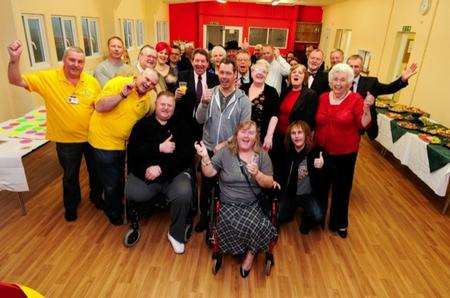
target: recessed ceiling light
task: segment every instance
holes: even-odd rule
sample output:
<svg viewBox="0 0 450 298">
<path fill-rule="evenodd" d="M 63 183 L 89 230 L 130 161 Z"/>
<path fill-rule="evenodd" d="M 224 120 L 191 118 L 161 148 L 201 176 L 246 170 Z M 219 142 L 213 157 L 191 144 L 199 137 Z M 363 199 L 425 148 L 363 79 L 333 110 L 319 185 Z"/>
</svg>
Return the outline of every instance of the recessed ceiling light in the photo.
<svg viewBox="0 0 450 298">
<path fill-rule="evenodd" d="M 273 0 L 272 3 L 273 6 L 275 6 L 279 4 L 280 2 L 280 0 Z"/>
<path fill-rule="evenodd" d="M 226 0 L 215 0 L 219 3 L 224 4 L 226 3 Z"/>
</svg>

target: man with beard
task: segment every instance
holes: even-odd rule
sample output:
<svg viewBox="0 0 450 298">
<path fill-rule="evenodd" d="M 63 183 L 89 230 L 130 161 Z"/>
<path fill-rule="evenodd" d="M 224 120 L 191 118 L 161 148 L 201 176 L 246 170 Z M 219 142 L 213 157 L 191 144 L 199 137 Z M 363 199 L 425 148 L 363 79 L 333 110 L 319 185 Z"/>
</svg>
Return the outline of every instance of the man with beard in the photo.
<svg viewBox="0 0 450 298">
<path fill-rule="evenodd" d="M 158 75 L 154 69 L 146 68 L 138 77 L 117 77 L 109 81 L 104 87 L 95 104 L 95 110 L 91 118 L 89 129 L 88 140 L 89 144 L 93 147 L 94 155 L 98 171 L 104 190 L 105 200 L 105 206 L 104 211 L 112 224 L 117 225 L 121 225 L 123 221 L 122 215 L 123 207 L 122 203 L 124 183 L 125 151 L 125 144 L 135 123 L 145 115 L 152 112 L 155 104 L 150 95 L 149 91 L 154 89 L 158 82 Z"/>
<path fill-rule="evenodd" d="M 228 58 L 224 58 L 219 65 L 219 77 L 220 85 L 215 87 L 209 92 L 203 94 L 200 104 L 196 112 L 196 119 L 200 124 L 204 124 L 203 131 L 203 141 L 208 151 L 208 154 L 211 156 L 226 145 L 227 141 L 231 138 L 238 124 L 251 118 L 251 104 L 244 92 L 235 86 L 236 72 L 236 66 L 234 61 Z M 207 213 L 211 191 L 215 183 L 216 179 L 207 177 L 202 174 L 202 179 L 200 195 L 200 208 L 201 214 L 200 219 L 195 228 L 198 233 L 206 229 L 208 221 Z"/>
<path fill-rule="evenodd" d="M 94 107 L 94 102 L 101 89 L 97 80 L 83 71 L 85 60 L 85 56 L 83 50 L 77 47 L 70 47 L 65 50 L 63 57 L 63 64 L 62 68 L 34 72 L 21 75 L 19 66 L 20 58 L 23 48 L 21 41 L 14 41 L 7 48 L 10 58 L 8 69 L 8 78 L 10 83 L 41 95 L 44 100 L 47 112 L 47 129 L 46 138 L 56 143 L 56 148 L 58 159 L 63 170 L 63 199 L 65 211 L 65 220 L 70 221 L 77 220 L 77 208 L 81 200 L 81 194 L 79 182 L 79 172 L 82 158 L 84 155 L 89 175 L 90 199 L 98 209 L 102 208 L 102 190 L 100 181 L 96 174 L 92 150 L 87 142 L 89 123 Z"/>
</svg>

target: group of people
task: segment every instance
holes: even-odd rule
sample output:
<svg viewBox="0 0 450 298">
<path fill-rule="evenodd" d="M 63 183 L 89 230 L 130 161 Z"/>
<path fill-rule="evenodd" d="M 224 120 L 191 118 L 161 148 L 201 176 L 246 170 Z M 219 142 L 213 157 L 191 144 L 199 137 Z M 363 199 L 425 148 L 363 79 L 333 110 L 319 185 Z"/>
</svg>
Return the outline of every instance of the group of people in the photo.
<svg viewBox="0 0 450 298">
<path fill-rule="evenodd" d="M 120 37 L 114 36 L 108 40 L 108 58 L 95 67 L 93 77 L 84 71 L 85 56 L 82 48 L 70 47 L 64 52 L 62 68 L 21 74 L 19 66 L 23 46 L 19 40 L 8 45 L 9 57 L 8 76 L 10 83 L 40 94 L 44 99 L 47 110 L 47 138 L 56 143 L 57 155 L 63 171 L 63 198 L 66 221 L 77 220 L 77 207 L 80 202 L 79 170 L 83 155 L 89 172 L 90 200 L 98 209 L 102 209 L 112 225 L 123 224 L 124 196 L 131 204 L 148 201 L 162 194 L 170 207 L 171 222 L 167 237 L 176 254 L 185 252 L 184 234 L 190 210 L 197 202 L 195 188 L 199 185 L 200 217 L 194 229 L 199 233 L 208 227 L 209 205 L 213 188 L 219 185 L 221 207 L 217 227 L 220 250 L 244 256 L 240 272 L 243 277 L 247 276 L 257 252 L 268 248 L 269 242 L 277 236 L 277 229 L 265 216 L 259 202 L 263 189 L 280 188 L 280 208 L 278 216 L 281 223 L 292 220 L 298 207 L 303 208 L 300 232 L 305 234 L 320 224 L 324 227 L 330 192 L 332 192 L 328 228 L 343 238 L 347 237 L 349 200 L 361 134 L 365 132 L 373 139 L 378 133 L 374 100 L 378 95 L 396 92 L 407 85 L 417 66 L 413 64 L 404 71 L 399 79 L 389 84 L 381 84 L 376 78 L 361 76 L 363 59 L 357 55 L 351 55 L 344 64 L 344 53 L 340 50 L 331 52 L 332 67 L 324 72 L 324 53 L 319 49 L 311 49 L 306 58 L 306 65 L 298 63 L 294 55 L 288 54 L 288 61 L 271 45 L 257 45 L 251 55 L 247 48 L 239 49 L 236 43 L 213 47 L 211 53 L 188 43 L 183 54 L 179 47 L 160 42 L 156 46 L 146 45 L 141 48 L 135 66 L 123 62 L 124 44 Z M 195 184 L 197 168 L 201 170 L 201 181 Z"/>
</svg>

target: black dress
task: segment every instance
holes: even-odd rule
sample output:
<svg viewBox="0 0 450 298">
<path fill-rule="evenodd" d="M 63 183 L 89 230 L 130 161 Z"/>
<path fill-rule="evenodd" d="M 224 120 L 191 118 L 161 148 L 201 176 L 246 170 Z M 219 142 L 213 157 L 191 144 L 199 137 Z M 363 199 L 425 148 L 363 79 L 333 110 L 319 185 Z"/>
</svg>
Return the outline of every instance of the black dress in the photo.
<svg viewBox="0 0 450 298">
<path fill-rule="evenodd" d="M 277 117 L 279 112 L 279 108 L 280 100 L 276 89 L 266 84 L 265 83 L 263 91 L 260 95 L 252 100 L 252 108 L 251 119 L 257 124 L 260 129 L 260 138 L 262 144 L 267 132 L 270 120 L 273 116 Z M 248 83 L 242 85 L 241 88 L 245 93 L 248 97 L 250 85 L 252 84 Z"/>
</svg>

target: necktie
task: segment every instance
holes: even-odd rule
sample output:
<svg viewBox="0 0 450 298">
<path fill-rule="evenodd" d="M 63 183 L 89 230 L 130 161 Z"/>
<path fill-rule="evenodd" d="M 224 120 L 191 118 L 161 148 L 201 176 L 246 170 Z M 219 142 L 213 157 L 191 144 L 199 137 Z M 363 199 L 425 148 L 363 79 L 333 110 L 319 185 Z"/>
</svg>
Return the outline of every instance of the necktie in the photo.
<svg viewBox="0 0 450 298">
<path fill-rule="evenodd" d="M 241 75 L 240 79 L 241 87 L 245 82 L 244 81 L 244 77 L 242 76 Z"/>
<path fill-rule="evenodd" d="M 351 92 L 356 92 L 355 88 L 356 82 L 354 81 L 352 81 L 351 86 L 351 90 L 350 88 Z"/>
<path fill-rule="evenodd" d="M 201 99 L 203 92 L 202 78 L 201 75 L 198 75 L 198 80 L 196 88 L 196 93 L 197 101 L 198 103 Z"/>
</svg>

